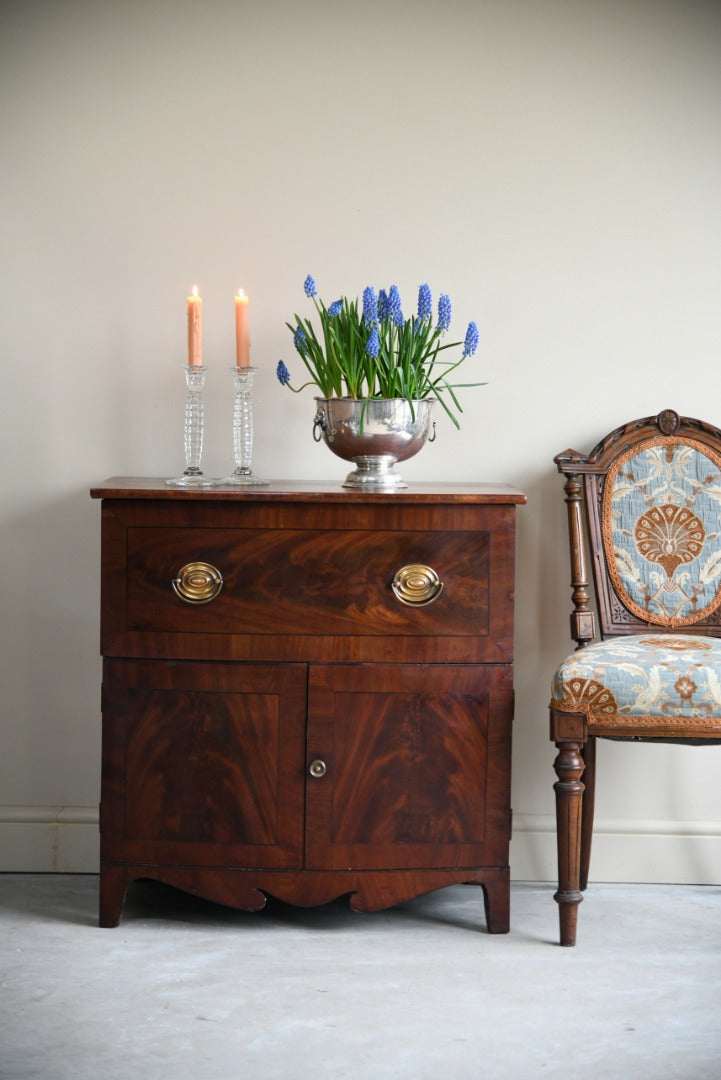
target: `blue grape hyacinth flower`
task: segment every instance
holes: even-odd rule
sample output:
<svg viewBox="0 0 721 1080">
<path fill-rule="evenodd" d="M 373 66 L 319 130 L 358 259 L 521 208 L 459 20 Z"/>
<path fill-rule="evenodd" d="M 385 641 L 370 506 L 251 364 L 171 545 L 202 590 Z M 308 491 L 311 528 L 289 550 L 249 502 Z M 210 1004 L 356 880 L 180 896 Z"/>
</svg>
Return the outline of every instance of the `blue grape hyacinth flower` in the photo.
<svg viewBox="0 0 721 1080">
<path fill-rule="evenodd" d="M 317 295 L 317 287 L 314 278 L 309 274 L 306 278 L 304 284 L 304 290 L 307 297 L 312 298 Z"/>
<path fill-rule="evenodd" d="M 389 313 L 392 321 L 398 326 L 403 326 L 404 321 L 400 296 L 397 286 L 393 285 L 389 290 L 388 299 Z"/>
<path fill-rule="evenodd" d="M 294 345 L 301 356 L 305 356 L 308 349 L 306 335 L 301 327 L 297 327 L 294 334 Z"/>
<path fill-rule="evenodd" d="M 289 385 L 290 381 L 290 373 L 284 362 L 281 359 L 278 363 L 276 370 L 276 374 L 279 382 L 283 385 Z"/>
<path fill-rule="evenodd" d="M 366 326 L 374 326 L 378 320 L 378 300 L 373 286 L 367 286 L 363 292 L 363 321 Z"/>
<path fill-rule="evenodd" d="M 449 329 L 451 320 L 451 301 L 447 294 L 441 294 L 438 303 L 438 320 L 437 329 L 440 331 L 446 331 Z"/>
<path fill-rule="evenodd" d="M 339 299 L 330 304 L 328 308 L 328 312 L 329 316 L 333 318 L 337 317 L 341 313 L 343 305 L 342 299 Z"/>
<path fill-rule="evenodd" d="M 463 358 L 471 356 L 475 353 L 479 340 L 479 334 L 478 327 L 474 321 L 469 322 L 465 338 L 463 352 Z"/>
<path fill-rule="evenodd" d="M 426 282 L 419 287 L 418 300 L 418 310 L 417 314 L 418 320 L 427 320 L 431 318 L 432 310 L 432 299 L 430 287 Z"/>
<path fill-rule="evenodd" d="M 378 356 L 380 351 L 380 342 L 377 328 L 374 326 L 370 334 L 366 343 L 365 350 L 368 357 L 375 360 Z"/>
<path fill-rule="evenodd" d="M 385 320 L 389 316 L 390 312 L 389 301 L 388 296 L 385 290 L 381 289 L 378 295 L 378 317 L 381 322 Z"/>
</svg>

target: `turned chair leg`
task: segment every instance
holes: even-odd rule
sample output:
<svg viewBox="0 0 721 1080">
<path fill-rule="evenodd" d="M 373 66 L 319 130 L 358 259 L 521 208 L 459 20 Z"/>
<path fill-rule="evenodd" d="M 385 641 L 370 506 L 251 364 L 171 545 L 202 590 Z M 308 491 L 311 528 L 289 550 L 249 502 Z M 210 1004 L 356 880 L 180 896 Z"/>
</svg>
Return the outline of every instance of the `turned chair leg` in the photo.
<svg viewBox="0 0 721 1080">
<path fill-rule="evenodd" d="M 556 804 L 559 888 L 554 897 L 559 906 L 560 932 L 560 943 L 564 946 L 575 946 L 576 934 L 578 907 L 583 898 L 580 888 L 581 857 L 582 807 L 584 787 L 581 777 L 584 771 L 584 760 L 581 754 L 582 743 L 578 741 L 564 741 L 555 743 L 559 752 L 553 765 L 558 778 L 554 785 Z"/>
<path fill-rule="evenodd" d="M 585 891 L 588 885 L 594 817 L 595 797 L 596 762 L 596 737 L 590 737 L 583 747 L 582 754 L 584 765 L 583 779 L 584 789 L 582 800 L 581 849 L 580 862 L 580 891 Z"/>
</svg>

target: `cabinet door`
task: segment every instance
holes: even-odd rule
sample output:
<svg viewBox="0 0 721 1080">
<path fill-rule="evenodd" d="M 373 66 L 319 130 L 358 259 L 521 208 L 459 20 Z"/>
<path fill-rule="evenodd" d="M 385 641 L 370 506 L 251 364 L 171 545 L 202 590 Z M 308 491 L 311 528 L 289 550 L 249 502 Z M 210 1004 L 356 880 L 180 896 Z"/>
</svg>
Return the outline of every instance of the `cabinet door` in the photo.
<svg viewBox="0 0 721 1080">
<path fill-rule="evenodd" d="M 101 810 L 101 856 L 104 862 L 156 863 L 160 865 L 234 867 L 301 867 L 303 855 L 304 763 L 307 666 L 300 664 L 269 665 L 105 660 L 103 694 L 103 792 Z"/>
<path fill-rule="evenodd" d="M 334 665 L 311 667 L 309 690 L 306 867 L 318 869 L 390 869 L 507 866 L 510 831 L 510 771 L 512 696 L 511 670 L 505 666 L 387 665 Z"/>
</svg>

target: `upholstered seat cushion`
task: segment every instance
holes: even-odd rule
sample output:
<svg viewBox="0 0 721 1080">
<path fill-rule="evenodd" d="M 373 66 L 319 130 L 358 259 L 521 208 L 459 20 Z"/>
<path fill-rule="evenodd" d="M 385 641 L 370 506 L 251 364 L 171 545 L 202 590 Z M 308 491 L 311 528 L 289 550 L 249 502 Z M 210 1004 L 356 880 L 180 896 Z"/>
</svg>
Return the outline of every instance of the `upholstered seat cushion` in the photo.
<svg viewBox="0 0 721 1080">
<path fill-rule="evenodd" d="M 655 720 L 662 720 L 665 729 L 675 717 L 680 726 L 686 720 L 695 720 L 693 726 L 713 736 L 721 732 L 721 639 L 689 634 L 661 634 L 653 632 L 596 642 L 568 656 L 556 671 L 553 681 L 551 708 L 562 711 L 584 713 L 602 723 L 607 719 L 613 728 L 645 726 L 652 732 Z"/>
</svg>

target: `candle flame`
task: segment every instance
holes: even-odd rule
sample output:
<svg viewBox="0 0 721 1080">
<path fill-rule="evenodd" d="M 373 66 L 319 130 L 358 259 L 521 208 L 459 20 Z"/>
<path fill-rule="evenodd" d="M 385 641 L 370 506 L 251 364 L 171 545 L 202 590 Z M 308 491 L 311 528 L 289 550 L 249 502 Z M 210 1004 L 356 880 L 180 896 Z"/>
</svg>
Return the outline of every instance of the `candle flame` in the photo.
<svg viewBox="0 0 721 1080">
<path fill-rule="evenodd" d="M 194 298 L 198 298 L 198 288 L 195 284 L 192 288 L 192 295 Z"/>
<path fill-rule="evenodd" d="M 247 297 L 242 288 L 239 288 L 238 291 L 237 295 L 237 299 L 243 300 L 247 300 Z"/>
</svg>

